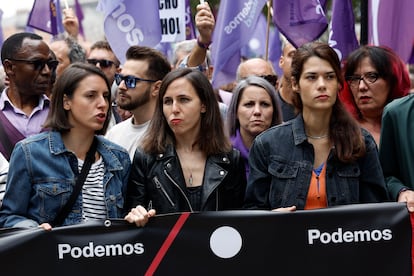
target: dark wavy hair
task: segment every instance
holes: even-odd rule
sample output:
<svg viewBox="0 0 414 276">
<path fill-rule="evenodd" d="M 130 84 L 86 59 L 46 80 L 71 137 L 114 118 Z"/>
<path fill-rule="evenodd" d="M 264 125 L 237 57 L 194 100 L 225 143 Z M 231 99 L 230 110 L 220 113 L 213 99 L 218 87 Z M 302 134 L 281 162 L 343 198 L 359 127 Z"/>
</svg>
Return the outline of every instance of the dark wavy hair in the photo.
<svg viewBox="0 0 414 276">
<path fill-rule="evenodd" d="M 334 143 L 335 147 L 335 154 L 340 161 L 345 162 L 351 162 L 363 156 L 366 152 L 365 143 L 361 129 L 358 123 L 345 108 L 338 96 L 332 108 L 332 112 L 330 120 L 330 137 Z M 320 42 L 312 42 L 303 45 L 298 48 L 292 60 L 292 77 L 298 85 L 303 69 L 304 65 L 310 57 L 317 57 L 326 61 L 331 65 L 334 71 L 340 85 L 344 84 L 341 68 L 340 61 L 336 53 L 328 44 Z M 303 106 L 299 93 L 294 93 L 293 98 L 294 104 L 299 111 L 302 112 Z"/>
<path fill-rule="evenodd" d="M 404 63 L 393 50 L 384 46 L 376 46 L 366 45 L 360 47 L 352 52 L 347 58 L 344 64 L 343 72 L 345 77 L 354 75 L 355 72 L 364 58 L 368 57 L 379 74 L 379 76 L 387 82 L 389 86 L 389 91 L 386 104 L 397 98 L 403 97 L 409 93 L 410 87 L 410 80 L 408 71 Z M 356 104 L 351 90 L 346 83 L 340 93 L 340 98 L 347 108 L 356 119 L 361 119 L 361 113 Z"/>
<path fill-rule="evenodd" d="M 250 76 L 245 79 L 239 81 L 233 91 L 233 95 L 227 112 L 227 126 L 230 136 L 235 136 L 237 131 L 240 127 L 240 123 L 237 117 L 237 113 L 240 101 L 244 92 L 247 87 L 252 86 L 256 86 L 264 89 L 270 97 L 272 102 L 273 110 L 272 121 L 270 127 L 282 123 L 282 117 L 281 108 L 278 100 L 276 94 L 277 93 L 274 87 L 268 81 L 261 77 L 255 76 Z"/>
<path fill-rule="evenodd" d="M 46 121 L 44 127 L 63 133 L 68 132 L 73 126 L 69 123 L 68 116 L 68 111 L 63 108 L 64 95 L 70 98 L 72 98 L 75 91 L 78 87 L 80 82 L 87 77 L 92 75 L 96 75 L 100 77 L 105 81 L 108 91 L 111 91 L 111 86 L 104 73 L 96 66 L 85 63 L 77 62 L 69 65 L 57 79 L 54 85 L 52 93 L 51 105 L 47 120 Z M 104 125 L 102 129 L 96 132 L 97 135 L 101 135 L 105 134 L 111 117 L 111 110 L 110 105 L 111 101 L 109 92 L 108 99 L 107 98 L 109 107 Z"/>
<path fill-rule="evenodd" d="M 159 51 L 150 47 L 134 45 L 129 48 L 126 53 L 126 60 L 140 60 L 147 61 L 148 67 L 145 78 L 146 77 L 153 80 L 162 80 L 165 76 L 165 75 L 171 71 L 171 65 L 166 57 Z"/>
<path fill-rule="evenodd" d="M 206 112 L 201 114 L 201 123 L 200 132 L 198 135 L 198 144 L 200 148 L 207 156 L 222 153 L 229 152 L 232 148 L 229 138 L 224 134 L 224 127 L 219 108 L 218 103 L 214 94 L 213 87 L 205 75 L 200 71 L 187 68 L 182 68 L 169 72 L 162 81 L 159 92 L 157 104 L 154 114 L 146 134 L 143 139 L 142 146 L 143 151 L 149 154 L 156 154 L 164 152 L 168 145 L 175 145 L 175 136 L 166 119 L 163 112 L 163 98 L 168 88 L 172 82 L 178 79 L 183 78 L 189 81 L 194 88 L 200 100 L 205 106 Z"/>
</svg>

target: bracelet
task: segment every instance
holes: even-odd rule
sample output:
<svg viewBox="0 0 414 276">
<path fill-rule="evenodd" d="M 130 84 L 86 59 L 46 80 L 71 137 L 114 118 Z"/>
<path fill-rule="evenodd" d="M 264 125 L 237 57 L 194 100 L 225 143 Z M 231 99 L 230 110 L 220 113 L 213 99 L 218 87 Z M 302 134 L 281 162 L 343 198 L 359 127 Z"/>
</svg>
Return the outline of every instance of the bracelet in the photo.
<svg viewBox="0 0 414 276">
<path fill-rule="evenodd" d="M 201 48 L 207 50 L 208 50 L 211 43 L 211 40 L 209 43 L 205 44 L 201 42 L 199 36 L 197 39 L 197 45 Z"/>
</svg>

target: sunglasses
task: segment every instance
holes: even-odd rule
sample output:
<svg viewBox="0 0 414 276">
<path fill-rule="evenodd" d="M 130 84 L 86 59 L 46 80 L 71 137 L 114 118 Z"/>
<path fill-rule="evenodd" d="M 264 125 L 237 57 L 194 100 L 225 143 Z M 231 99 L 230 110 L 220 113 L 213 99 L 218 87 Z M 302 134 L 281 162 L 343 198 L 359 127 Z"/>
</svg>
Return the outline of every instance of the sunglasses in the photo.
<svg viewBox="0 0 414 276">
<path fill-rule="evenodd" d="M 113 61 L 102 59 L 87 59 L 87 61 L 88 63 L 96 66 L 99 62 L 100 67 L 102 68 L 106 68 L 111 67 L 114 63 Z"/>
<path fill-rule="evenodd" d="M 146 82 L 156 82 L 156 80 L 143 79 L 129 75 L 125 76 L 120 74 L 115 74 L 115 81 L 117 85 L 120 85 L 122 81 L 124 81 L 126 86 L 128 89 L 137 87 L 136 86 L 137 82 L 141 81 Z"/>
<path fill-rule="evenodd" d="M 268 82 L 274 86 L 276 85 L 278 77 L 275 75 L 260 75 L 262 76 L 258 76 L 260 77 L 268 81 Z"/>
<path fill-rule="evenodd" d="M 45 65 L 49 66 L 48 67 L 51 71 L 55 71 L 57 67 L 59 62 L 58 61 L 53 59 L 45 60 L 37 59 L 39 60 L 34 60 L 16 59 L 8 59 L 15 62 L 21 62 L 31 64 L 33 64 L 35 72 L 36 71 L 40 71 L 44 69 Z"/>
</svg>

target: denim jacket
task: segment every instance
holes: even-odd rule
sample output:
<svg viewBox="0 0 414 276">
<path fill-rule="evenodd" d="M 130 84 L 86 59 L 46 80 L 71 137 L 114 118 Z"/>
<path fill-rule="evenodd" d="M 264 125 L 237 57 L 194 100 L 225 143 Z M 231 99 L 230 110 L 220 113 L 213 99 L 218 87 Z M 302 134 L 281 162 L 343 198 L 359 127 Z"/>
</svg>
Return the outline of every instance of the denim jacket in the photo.
<svg viewBox="0 0 414 276">
<path fill-rule="evenodd" d="M 312 174 L 314 159 L 314 150 L 312 144 L 308 143 L 304 128 L 303 116 L 299 115 L 294 119 L 283 124 L 272 128 L 257 136 L 250 150 L 249 160 L 250 172 L 246 194 L 245 208 L 270 209 L 282 207 L 287 207 L 295 205 L 298 209 L 304 209 Z M 367 131 L 362 130 L 366 147 L 366 155 L 354 162 L 348 163 L 342 162 L 336 158 L 332 148 L 326 163 L 327 168 L 326 175 L 326 190 L 328 206 L 360 203 L 379 202 L 387 200 L 387 195 L 381 167 L 379 162 L 377 146 L 371 135 Z"/>
<path fill-rule="evenodd" d="M 155 155 L 146 154 L 139 150 L 135 154 L 129 181 L 127 208 L 132 208 L 139 204 L 147 208 L 154 208 L 158 214 L 192 211 L 198 211 L 193 209 L 186 194 L 186 186 L 180 163 L 174 147 L 170 145 L 165 152 Z M 246 186 L 246 180 L 243 161 L 238 150 L 234 149 L 228 153 L 209 156 L 206 162 L 202 188 L 201 211 L 212 211 L 236 209 L 242 209 Z"/>
<path fill-rule="evenodd" d="M 60 132 L 48 131 L 25 139 L 16 144 L 11 157 L 7 185 L 0 216 L 0 227 L 34 227 L 39 224 L 51 222 L 65 204 L 73 190 L 77 175 L 79 174 L 77 157 L 65 148 Z M 103 183 L 108 218 L 119 218 L 123 216 L 124 201 L 129 173 L 131 164 L 129 156 L 125 149 L 107 140 L 101 136 L 97 136 L 98 142 L 97 149 L 103 160 L 105 167 Z M 62 225 L 70 225 L 82 222 L 82 194 L 81 192 L 65 221 Z"/>
</svg>

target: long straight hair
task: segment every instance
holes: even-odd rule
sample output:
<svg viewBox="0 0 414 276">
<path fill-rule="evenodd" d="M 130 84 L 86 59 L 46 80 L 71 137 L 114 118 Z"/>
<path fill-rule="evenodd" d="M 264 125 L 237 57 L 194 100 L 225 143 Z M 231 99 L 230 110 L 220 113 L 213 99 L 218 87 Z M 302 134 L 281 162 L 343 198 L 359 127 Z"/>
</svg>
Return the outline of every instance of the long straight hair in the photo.
<svg viewBox="0 0 414 276">
<path fill-rule="evenodd" d="M 366 151 L 364 138 L 360 127 L 358 123 L 345 108 L 341 101 L 337 97 L 332 109 L 330 121 L 330 137 L 334 143 L 335 147 L 335 154 L 340 161 L 346 162 L 350 162 L 354 161 L 365 154 Z M 328 62 L 332 67 L 340 85 L 343 85 L 343 78 L 339 59 L 336 53 L 328 44 L 319 42 L 312 42 L 303 45 L 297 49 L 292 61 L 292 76 L 298 84 L 303 70 L 304 65 L 309 58 L 315 56 Z M 303 110 L 303 105 L 299 93 L 294 93 L 293 100 L 295 106 L 301 113 Z"/>
</svg>

